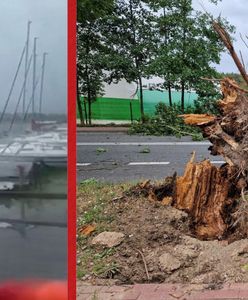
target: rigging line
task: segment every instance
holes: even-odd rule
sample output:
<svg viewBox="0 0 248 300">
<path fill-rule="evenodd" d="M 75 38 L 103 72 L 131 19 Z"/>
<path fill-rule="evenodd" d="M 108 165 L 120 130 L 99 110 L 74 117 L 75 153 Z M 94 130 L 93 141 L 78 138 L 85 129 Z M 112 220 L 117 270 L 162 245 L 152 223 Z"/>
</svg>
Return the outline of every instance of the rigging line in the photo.
<svg viewBox="0 0 248 300">
<path fill-rule="evenodd" d="M 26 45 L 25 45 L 22 52 L 21 57 L 19 61 L 19 63 L 14 77 L 8 97 L 5 103 L 5 105 L 0 118 L 0 125 L 2 121 L 4 116 L 12 94 L 16 80 L 19 72 L 20 68 L 24 55 L 26 47 Z"/>
<path fill-rule="evenodd" d="M 25 67 L 24 80 L 24 84 L 23 101 L 23 115 L 25 111 L 26 94 L 27 77 L 28 60 L 29 54 L 29 44 L 30 30 L 30 26 L 32 22 L 30 21 L 28 21 L 27 26 L 27 36 L 26 43 L 25 60 Z"/>
<path fill-rule="evenodd" d="M 25 81 L 22 86 L 22 87 L 18 100 L 14 114 L 8 131 L 9 132 L 11 131 L 15 121 L 19 105 L 23 95 L 25 87 Z M 32 60 L 32 54 L 30 58 L 31 59 L 29 59 L 27 68 L 26 75 L 28 75 L 28 71 L 29 72 Z"/>
<path fill-rule="evenodd" d="M 32 97 L 31 95 L 30 100 L 27 107 L 23 120 L 24 122 L 26 120 L 30 106 L 31 106 L 33 99 L 33 95 Z M 35 90 L 39 82 L 39 78 L 38 78 L 35 84 L 34 89 Z"/>
<path fill-rule="evenodd" d="M 42 103 L 43 89 L 44 79 L 45 67 L 46 57 L 48 53 L 46 52 L 44 52 L 43 55 L 42 69 L 41 82 L 40 94 L 39 105 L 39 112 L 40 116 L 42 112 Z"/>
</svg>

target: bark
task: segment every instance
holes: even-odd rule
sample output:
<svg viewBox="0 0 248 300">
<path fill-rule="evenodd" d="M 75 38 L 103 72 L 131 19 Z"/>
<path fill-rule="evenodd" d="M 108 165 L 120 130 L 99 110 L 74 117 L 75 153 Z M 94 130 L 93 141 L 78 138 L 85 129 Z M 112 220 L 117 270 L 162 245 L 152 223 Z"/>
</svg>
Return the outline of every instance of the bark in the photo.
<svg viewBox="0 0 248 300">
<path fill-rule="evenodd" d="M 81 102 L 79 90 L 78 77 L 77 78 L 77 104 L 80 120 L 80 124 L 81 126 L 85 125 L 84 120 L 82 108 L 82 104 Z"/>
<path fill-rule="evenodd" d="M 147 182 L 140 187 L 148 191 L 148 196 L 151 201 L 160 201 L 165 205 L 172 205 L 178 209 L 186 211 L 190 215 L 192 234 L 201 239 L 221 239 L 227 237 L 234 229 L 234 224 L 237 224 L 237 218 L 234 218 L 241 196 L 244 200 L 244 192 L 247 188 L 248 184 L 248 99 L 248 93 L 237 86 L 236 82 L 226 77 L 222 82 L 223 99 L 218 102 L 220 112 L 219 116 L 192 114 L 182 115 L 186 124 L 199 126 L 212 144 L 209 149 L 213 155 L 222 155 L 227 162 L 220 167 L 212 165 L 208 159 L 198 163 L 194 161 L 194 154 L 191 160 L 187 165 L 183 176 L 177 177 L 167 178 L 165 182 L 158 186 L 154 186 Z M 246 225 L 237 230 L 241 237 L 246 237 L 248 233 Z M 247 213 L 247 210 L 238 215 L 240 220 L 244 219 L 242 214 Z M 247 200 L 246 207 L 248 207 Z"/>
<path fill-rule="evenodd" d="M 248 116 L 247 112 L 248 106 L 248 100 L 247 93 L 243 90 L 239 88 L 235 81 L 226 77 L 221 83 L 221 88 L 224 98 L 218 102 L 220 116 L 203 115 L 191 114 L 182 116 L 186 124 L 199 126 L 202 130 L 205 137 L 207 137 L 212 144 L 209 148 L 212 155 L 220 155 L 225 159 L 226 164 L 219 168 L 212 166 L 207 160 L 199 164 L 188 163 L 184 176 L 178 179 L 176 186 L 177 190 L 175 197 L 175 206 L 189 212 L 193 219 L 193 229 L 196 235 L 201 238 L 216 238 L 223 237 L 230 229 L 232 208 L 240 197 L 242 192 L 247 188 L 248 180 Z"/>
<path fill-rule="evenodd" d="M 248 85 L 248 76 L 245 69 L 236 52 L 233 46 L 230 38 L 228 34 L 225 30 L 219 23 L 215 22 L 213 22 L 213 27 L 228 50 L 234 61 L 240 72 L 242 76 Z"/>
<path fill-rule="evenodd" d="M 171 84 L 169 80 L 168 84 L 168 88 L 169 98 L 169 104 L 171 108 L 172 106 L 172 99 Z"/>
<path fill-rule="evenodd" d="M 141 120 L 143 124 L 144 121 L 144 110 L 143 95 L 143 90 L 142 83 L 142 79 L 143 78 L 139 77 L 139 82 L 140 98 L 140 106 Z"/>
<path fill-rule="evenodd" d="M 90 96 L 88 99 L 88 120 L 90 127 L 92 124 L 92 100 Z"/>
<path fill-rule="evenodd" d="M 185 104 L 185 85 L 184 81 L 182 81 L 181 86 L 181 104 L 182 112 L 184 112 Z"/>
<path fill-rule="evenodd" d="M 234 184 L 235 180 L 232 180 L 232 176 L 235 175 L 235 168 L 225 165 L 220 168 L 212 165 L 209 160 L 198 163 L 194 163 L 192 159 L 187 165 L 183 176 L 178 178 L 176 184 L 176 192 L 174 196 L 174 201 L 173 205 L 177 208 L 185 211 L 191 216 L 191 223 L 192 233 L 201 239 L 212 239 L 224 237 L 228 231 L 230 225 L 230 214 L 235 206 L 235 200 L 239 195 L 239 191 Z"/>
<path fill-rule="evenodd" d="M 239 176 L 244 178 L 247 182 L 248 168 L 248 116 L 247 112 L 248 108 L 248 95 L 244 90 L 240 89 L 235 81 L 226 77 L 221 84 L 221 88 L 224 98 L 218 102 L 220 113 L 219 117 L 204 115 L 197 115 L 191 114 L 182 116 L 186 124 L 199 126 L 202 130 L 205 137 L 207 137 L 212 144 L 209 149 L 212 155 L 222 155 L 229 165 L 237 167 Z"/>
</svg>

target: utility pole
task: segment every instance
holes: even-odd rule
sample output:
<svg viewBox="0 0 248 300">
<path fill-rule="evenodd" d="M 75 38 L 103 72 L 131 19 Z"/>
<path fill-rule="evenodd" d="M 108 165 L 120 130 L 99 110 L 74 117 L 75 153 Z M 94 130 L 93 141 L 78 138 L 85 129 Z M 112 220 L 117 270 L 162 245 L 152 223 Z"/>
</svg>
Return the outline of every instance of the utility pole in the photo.
<svg viewBox="0 0 248 300">
<path fill-rule="evenodd" d="M 40 116 L 42 112 L 42 101 L 43 91 L 44 75 L 45 69 L 46 55 L 49 53 L 45 52 L 44 51 L 43 56 L 42 68 L 41 83 L 40 92 L 39 107 L 39 112 Z"/>
<path fill-rule="evenodd" d="M 29 51 L 29 42 L 30 30 L 30 26 L 32 22 L 30 21 L 28 21 L 27 28 L 27 36 L 26 43 L 25 60 L 25 66 L 24 83 L 23 100 L 23 114 L 25 113 L 26 101 L 26 92 L 27 76 L 28 59 Z"/>
<path fill-rule="evenodd" d="M 33 57 L 33 78 L 32 95 L 32 115 L 34 118 L 35 108 L 35 95 L 36 79 L 36 56 L 37 58 L 36 49 L 37 37 L 35 37 L 34 40 Z"/>
</svg>

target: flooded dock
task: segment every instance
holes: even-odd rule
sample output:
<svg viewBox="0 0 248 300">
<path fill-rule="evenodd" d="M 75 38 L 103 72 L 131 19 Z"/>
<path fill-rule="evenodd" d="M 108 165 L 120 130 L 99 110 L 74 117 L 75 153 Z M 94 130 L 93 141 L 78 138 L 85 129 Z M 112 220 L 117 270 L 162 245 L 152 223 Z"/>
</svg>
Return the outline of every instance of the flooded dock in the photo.
<svg viewBox="0 0 248 300">
<path fill-rule="evenodd" d="M 0 276 L 0 280 L 37 278 L 46 279 L 65 279 L 67 275 L 67 201 L 66 197 L 67 191 L 67 178 L 66 169 L 44 168 L 42 172 L 35 182 L 31 185 L 20 187 L 16 190 L 8 191 L 1 191 L 0 196 L 0 239 L 1 243 L 0 252 L 0 263 L 1 267 Z"/>
</svg>

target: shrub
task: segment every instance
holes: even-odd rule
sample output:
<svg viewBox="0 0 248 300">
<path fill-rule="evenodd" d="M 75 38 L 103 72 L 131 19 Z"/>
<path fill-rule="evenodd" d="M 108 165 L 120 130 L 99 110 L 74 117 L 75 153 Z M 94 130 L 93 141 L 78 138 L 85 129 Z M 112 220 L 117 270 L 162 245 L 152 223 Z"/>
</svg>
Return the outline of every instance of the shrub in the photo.
<svg viewBox="0 0 248 300">
<path fill-rule="evenodd" d="M 171 107 L 167 106 L 163 103 L 159 103 L 156 108 L 155 116 L 151 117 L 146 117 L 145 123 L 134 123 L 129 130 L 129 134 L 134 134 L 151 135 L 160 136 L 171 135 L 179 137 L 184 136 L 190 135 L 195 140 L 202 140 L 203 138 L 201 133 L 199 129 L 195 127 L 184 124 L 183 119 L 177 116 L 183 113 L 179 105 L 174 105 Z M 189 106 L 184 113 L 192 113 L 193 109 Z"/>
</svg>

